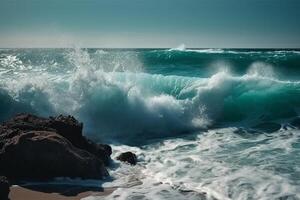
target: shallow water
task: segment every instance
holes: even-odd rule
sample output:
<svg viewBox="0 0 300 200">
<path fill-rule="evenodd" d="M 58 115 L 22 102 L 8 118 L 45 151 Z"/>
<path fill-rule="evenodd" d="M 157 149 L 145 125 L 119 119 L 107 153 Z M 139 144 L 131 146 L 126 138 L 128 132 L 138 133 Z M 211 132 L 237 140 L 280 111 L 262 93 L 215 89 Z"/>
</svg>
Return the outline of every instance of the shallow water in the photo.
<svg viewBox="0 0 300 200">
<path fill-rule="evenodd" d="M 202 133 L 191 135 L 186 138 L 169 139 L 141 147 L 114 146 L 116 156 L 120 152 L 130 149 L 138 155 L 140 162 L 138 166 L 132 167 L 122 163 L 121 167 L 110 173 L 116 178 L 115 182 L 103 184 L 109 186 L 118 186 L 120 188 L 104 199 L 200 199 L 300 199 L 300 173 L 299 162 L 300 148 L 299 144 L 300 138 L 300 131 L 295 129 L 286 130 L 282 130 L 272 133 L 264 133 L 256 134 L 250 133 L 245 130 L 242 132 L 236 128 L 224 128 L 206 131 Z M 142 182 L 141 185 L 134 186 L 130 188 L 126 188 L 126 183 L 136 179 Z"/>
</svg>

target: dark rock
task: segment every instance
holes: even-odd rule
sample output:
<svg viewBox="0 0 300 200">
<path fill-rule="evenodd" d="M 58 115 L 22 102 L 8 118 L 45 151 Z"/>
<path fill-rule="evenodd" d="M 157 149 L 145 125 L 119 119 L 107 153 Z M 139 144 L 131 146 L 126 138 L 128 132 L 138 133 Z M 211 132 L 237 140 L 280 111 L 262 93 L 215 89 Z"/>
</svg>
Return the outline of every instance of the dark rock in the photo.
<svg viewBox="0 0 300 200">
<path fill-rule="evenodd" d="M 51 130 L 51 128 L 47 126 L 47 124 L 49 120 L 46 118 L 44 118 L 29 114 L 21 114 L 17 115 L 8 121 L 5 122 L 1 125 L 9 129 L 18 129 L 23 131 L 38 130 Z"/>
<path fill-rule="evenodd" d="M 36 179 L 58 177 L 56 176 L 90 178 L 100 178 L 108 174 L 103 164 L 109 165 L 111 152 L 111 146 L 103 144 L 97 144 L 84 137 L 82 133 L 83 124 L 78 122 L 73 116 L 61 116 L 56 117 L 44 118 L 29 114 L 21 114 L 0 125 L 0 173 L 16 179 L 24 179 L 31 178 Z"/>
<path fill-rule="evenodd" d="M 8 121 L 3 124 L 6 128 L 16 131 L 16 129 L 23 131 L 53 131 L 69 140 L 75 147 L 85 150 L 95 155 L 107 165 L 109 164 L 111 152 L 111 148 L 109 145 L 101 144 L 97 144 L 89 140 L 82 135 L 83 124 L 78 122 L 74 117 L 70 116 L 66 116 L 60 115 L 57 117 L 44 118 L 29 114 L 21 114 Z M 0 128 L 0 140 L 1 138 L 1 126 Z M 17 134 L 16 132 L 11 134 Z"/>
<path fill-rule="evenodd" d="M 14 137 L 3 146 L 0 153 L 0 172 L 10 178 L 15 179 L 45 179 L 57 177 L 70 177 L 93 178 L 101 178 L 108 174 L 101 160 L 89 152 L 74 147 L 68 140 L 54 132 L 44 131 L 30 131 Z"/>
<path fill-rule="evenodd" d="M 2 176 L 0 176 L 0 199 L 3 200 L 7 200 L 8 198 L 9 193 L 10 189 L 10 185 L 6 177 Z"/>
<path fill-rule="evenodd" d="M 132 165 L 136 165 L 137 161 L 137 157 L 134 153 L 130 152 L 124 152 L 126 153 L 121 153 L 116 159 L 121 161 L 124 162 L 128 163 Z"/>
<path fill-rule="evenodd" d="M 79 145 L 82 141 L 83 136 L 82 135 L 83 124 L 78 122 L 74 117 L 70 116 L 65 116 L 59 115 L 59 116 L 55 118 L 51 117 L 47 125 L 48 127 L 53 129 L 57 131 L 56 132 L 66 138 L 72 143 L 75 145 L 77 144 Z"/>
<path fill-rule="evenodd" d="M 82 135 L 83 124 L 78 122 L 74 117 L 70 116 L 63 116 L 61 115 L 55 118 L 49 118 L 51 119 L 49 122 L 48 126 L 53 129 L 55 129 L 57 133 L 68 139 L 73 145 L 77 147 L 85 150 L 95 155 L 102 160 L 103 160 L 106 165 L 110 164 L 109 163 L 111 152 L 111 148 L 109 145 L 101 144 L 97 144 L 89 140 Z"/>
<path fill-rule="evenodd" d="M 104 162 L 105 165 L 109 165 L 110 159 L 111 161 L 110 155 L 112 154 L 112 150 L 110 146 L 105 144 L 97 144 L 87 139 L 84 139 L 80 146 L 79 144 L 78 147 L 84 149 L 89 152 L 95 155 Z"/>
</svg>

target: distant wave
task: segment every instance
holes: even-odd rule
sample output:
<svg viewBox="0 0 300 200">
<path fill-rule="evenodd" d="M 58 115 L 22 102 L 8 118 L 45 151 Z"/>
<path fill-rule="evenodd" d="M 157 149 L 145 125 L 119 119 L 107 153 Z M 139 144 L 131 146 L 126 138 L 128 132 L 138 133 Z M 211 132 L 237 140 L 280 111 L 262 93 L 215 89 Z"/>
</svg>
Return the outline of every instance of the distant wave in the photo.
<svg viewBox="0 0 300 200">
<path fill-rule="evenodd" d="M 271 51 L 262 49 L 258 49 L 254 51 L 249 50 L 245 49 L 246 50 L 240 49 L 235 49 L 237 50 L 231 49 L 213 48 L 205 48 L 199 49 L 191 48 L 193 49 L 187 48 L 186 48 L 185 44 L 182 44 L 175 48 L 172 48 L 166 51 L 172 51 L 191 52 L 199 53 L 218 54 L 225 54 L 223 53 L 232 54 L 270 54 L 274 55 L 291 54 L 300 54 L 300 50 L 273 50 Z"/>
<path fill-rule="evenodd" d="M 179 47 L 169 49 L 168 51 L 186 51 L 186 49 L 185 44 L 182 44 L 178 46 Z"/>
</svg>

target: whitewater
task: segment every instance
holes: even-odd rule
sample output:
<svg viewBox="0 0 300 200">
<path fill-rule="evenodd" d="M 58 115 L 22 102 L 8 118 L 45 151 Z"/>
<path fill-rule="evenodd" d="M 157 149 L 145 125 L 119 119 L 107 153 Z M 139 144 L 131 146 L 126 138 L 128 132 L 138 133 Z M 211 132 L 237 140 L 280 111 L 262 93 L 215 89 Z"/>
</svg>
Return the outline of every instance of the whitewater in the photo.
<svg viewBox="0 0 300 200">
<path fill-rule="evenodd" d="M 110 195 L 105 197 L 89 197 L 85 199 L 235 199 L 239 200 L 250 199 L 300 199 L 300 123 L 294 123 L 298 120 L 300 104 L 300 50 L 252 49 L 187 49 L 183 46 L 171 49 L 0 49 L 0 122 L 4 121 L 20 112 L 28 112 L 44 116 L 63 114 L 72 114 L 84 123 L 84 131 L 87 137 L 97 142 L 108 142 L 113 148 L 113 157 L 124 151 L 130 150 L 138 155 L 139 163 L 136 167 L 116 162 L 110 170 L 111 179 L 103 183 L 103 187 L 114 187 L 118 188 Z"/>
</svg>

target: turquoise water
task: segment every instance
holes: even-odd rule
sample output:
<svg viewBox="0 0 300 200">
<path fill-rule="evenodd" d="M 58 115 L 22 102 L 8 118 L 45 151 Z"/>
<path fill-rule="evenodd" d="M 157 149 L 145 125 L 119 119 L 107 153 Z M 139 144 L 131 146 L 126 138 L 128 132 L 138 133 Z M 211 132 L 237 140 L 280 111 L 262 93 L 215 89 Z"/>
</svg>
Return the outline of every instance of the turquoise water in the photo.
<svg viewBox="0 0 300 200">
<path fill-rule="evenodd" d="M 20 112 L 30 112 L 45 116 L 60 114 L 72 114 L 84 123 L 84 129 L 87 136 L 96 141 L 108 142 L 114 147 L 114 156 L 121 150 L 130 149 L 139 155 L 140 163 L 137 167 L 131 167 L 121 164 L 120 168 L 110 170 L 114 181 L 106 185 L 121 187 L 107 199 L 245 199 L 300 199 L 300 156 L 300 131 L 289 123 L 299 116 L 300 100 L 300 50 L 244 49 L 187 49 L 180 47 L 176 49 L 0 49 L 0 122 Z M 122 186 L 138 179 L 140 184 L 124 190 Z"/>
</svg>

